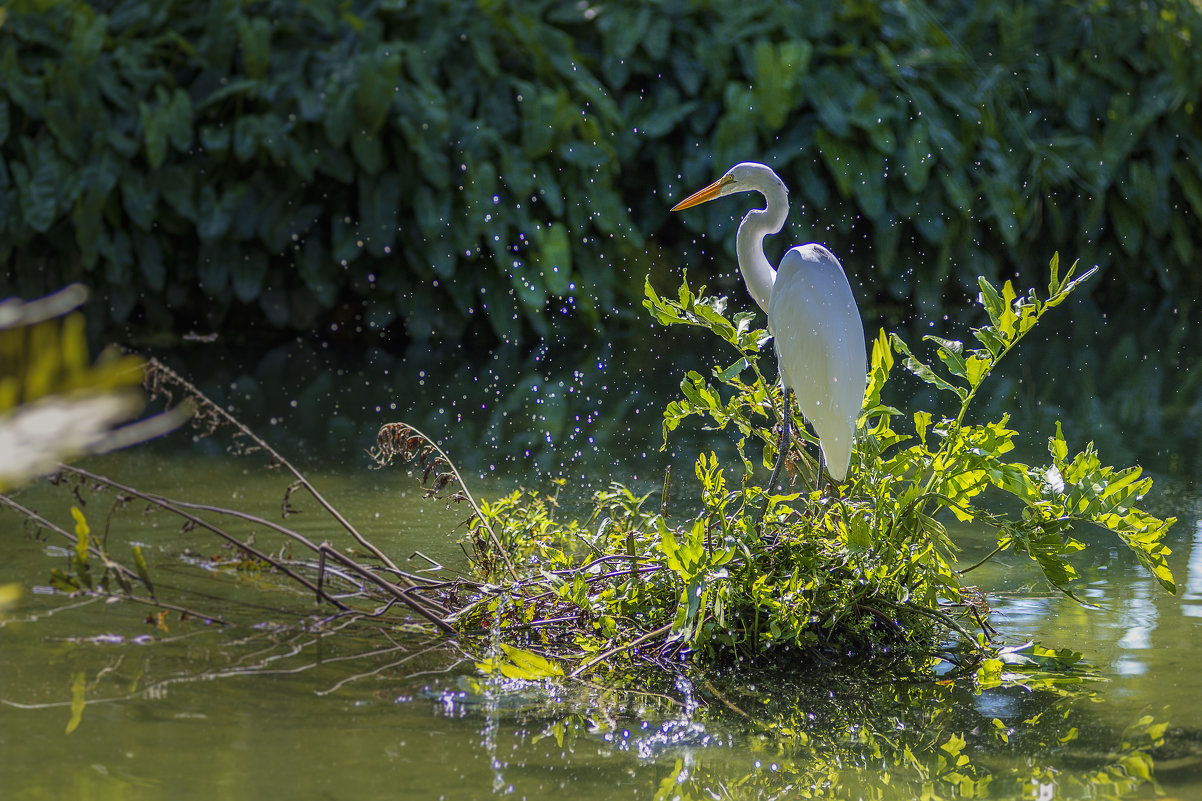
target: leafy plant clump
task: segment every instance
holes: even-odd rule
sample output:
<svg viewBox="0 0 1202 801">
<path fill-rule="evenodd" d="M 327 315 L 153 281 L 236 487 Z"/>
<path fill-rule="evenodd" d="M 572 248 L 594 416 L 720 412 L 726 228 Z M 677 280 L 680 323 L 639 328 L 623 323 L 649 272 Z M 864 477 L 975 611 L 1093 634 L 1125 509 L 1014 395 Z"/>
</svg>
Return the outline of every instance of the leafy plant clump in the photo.
<svg viewBox="0 0 1202 801">
<path fill-rule="evenodd" d="M 615 484 L 596 494 L 587 520 L 560 520 L 556 498 L 522 490 L 480 506 L 470 525 L 473 563 L 486 589 L 455 615 L 459 628 L 522 635 L 528 647 L 571 660 L 576 675 L 621 655 L 637 663 L 654 663 L 689 654 L 701 659 L 802 653 L 820 660 L 940 652 L 950 634 L 983 655 L 993 632 L 983 594 L 966 584 L 973 569 L 1008 550 L 1029 556 L 1052 587 L 1072 596 L 1077 573 L 1069 557 L 1087 546 L 1077 534 L 1089 524 L 1117 536 L 1168 591 L 1175 592 L 1163 538 L 1175 519 L 1159 519 L 1136 505 L 1152 486 L 1139 467 L 1120 469 L 1104 465 L 1091 444 L 1072 454 L 1059 428 L 1048 439 L 1046 464 L 1031 465 L 1011 460 L 1017 434 L 1006 417 L 978 422 L 969 416 L 974 399 L 997 366 L 1049 310 L 1060 304 L 1093 272 L 1060 274 L 1058 258 L 1052 258 L 1047 297 L 1017 293 L 1008 281 L 1000 290 L 981 277 L 978 301 L 989 321 L 971 332 L 976 345 L 929 336 L 937 362 L 922 361 L 900 337 L 882 332 L 873 342 L 869 381 L 849 480 L 845 484 L 770 495 L 754 483 L 748 441 L 762 440 L 765 467 L 775 459 L 773 426 L 783 409 L 781 390 L 766 380 L 759 362 L 769 334 L 752 326 L 752 313 L 726 314 L 726 298 L 706 297 L 683 282 L 675 298 L 661 297 L 647 282 L 645 306 L 660 324 L 704 327 L 734 348 L 736 359 L 705 376 L 691 371 L 681 383 L 683 398 L 669 405 L 663 421 L 664 439 L 686 419 L 699 415 L 717 429 L 736 431 L 741 464 L 733 472 L 713 454 L 700 454 L 693 469 L 701 491 L 695 513 L 681 517 L 653 498 Z M 939 389 L 952 402 L 947 413 L 921 410 L 905 415 L 884 400 L 896 359 L 913 375 Z M 996 548 L 979 563 L 961 567 L 947 524 L 952 521 L 988 526 L 996 532 Z M 789 465 L 802 484 L 813 485 L 813 458 L 790 453 Z M 541 669 L 521 650 L 521 659 L 498 659 L 515 675 L 538 675 Z"/>
</svg>

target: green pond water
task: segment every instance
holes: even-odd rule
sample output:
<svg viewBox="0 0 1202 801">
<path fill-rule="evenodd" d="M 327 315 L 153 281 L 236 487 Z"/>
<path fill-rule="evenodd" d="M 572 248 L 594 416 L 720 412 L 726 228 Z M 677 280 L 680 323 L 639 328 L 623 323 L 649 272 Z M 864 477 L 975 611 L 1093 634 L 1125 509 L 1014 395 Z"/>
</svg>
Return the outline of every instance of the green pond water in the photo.
<svg viewBox="0 0 1202 801">
<path fill-rule="evenodd" d="M 870 798 L 955 797 L 956 786 L 897 760 L 893 745 L 928 755 L 955 733 L 966 737 L 978 795 L 993 798 L 1061 798 L 1196 797 L 1202 792 L 1202 532 L 1195 514 L 1197 495 L 1169 486 L 1157 503 L 1180 516 L 1172 541 L 1179 596 L 1165 594 L 1121 551 L 1103 546 L 1080 565 L 1088 608 L 1049 593 L 1022 559 L 991 564 L 980 576 L 1007 642 L 1029 639 L 1082 652 L 1095 679 L 1063 696 L 1040 687 L 974 691 L 968 683 L 895 684 L 888 676 L 758 675 L 729 670 L 709 683 L 667 682 L 664 696 L 605 700 L 602 688 L 535 688 L 487 678 L 453 646 L 405 630 L 313 625 L 321 617 L 304 596 L 272 579 L 213 570 L 221 543 L 131 504 L 110 522 L 111 538 L 143 543 L 155 579 L 195 607 L 222 614 L 236 624 L 225 628 L 168 615 L 165 631 L 147 621 L 150 607 L 74 600 L 45 590 L 49 570 L 68 558 L 53 534 L 33 535 L 11 511 L 0 516 L 0 583 L 22 584 L 24 594 L 0 626 L 0 784 L 5 798 L 155 799 L 162 798 L 563 798 L 792 798 L 823 789 L 834 798 Z M 452 569 L 464 564 L 456 528 L 467 513 L 421 497 L 404 473 L 363 471 L 309 474 L 330 500 L 387 552 L 404 558 L 416 550 Z M 278 517 L 286 479 L 261 469 L 261 461 L 143 450 L 84 461 L 88 468 L 146 489 Z M 742 716 L 706 714 L 738 695 L 741 707 L 759 695 L 799 711 L 801 736 L 776 737 L 746 723 Z M 94 530 L 100 532 L 112 498 L 82 488 L 78 496 L 36 485 L 17 497 L 69 528 L 69 506 L 83 498 Z M 1158 784 L 1128 780 L 1116 767 L 1150 722 L 1167 725 L 1161 744 L 1142 749 Z M 289 524 L 314 539 L 331 533 L 314 504 L 301 500 Z M 959 534 L 967 560 L 989 549 L 984 537 L 967 530 Z M 509 487 L 494 479 L 476 488 L 485 496 Z M 1009 743 L 989 734 L 996 719 L 1009 733 Z M 896 741 L 882 753 L 880 736 L 889 725 Z"/>
</svg>

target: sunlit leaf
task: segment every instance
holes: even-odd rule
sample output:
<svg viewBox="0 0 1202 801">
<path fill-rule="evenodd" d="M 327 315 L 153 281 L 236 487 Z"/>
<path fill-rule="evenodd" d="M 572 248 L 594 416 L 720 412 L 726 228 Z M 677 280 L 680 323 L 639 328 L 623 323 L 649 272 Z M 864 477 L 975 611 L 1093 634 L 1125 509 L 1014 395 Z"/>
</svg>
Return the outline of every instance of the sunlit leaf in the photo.
<svg viewBox="0 0 1202 801">
<path fill-rule="evenodd" d="M 70 705 L 70 717 L 65 730 L 65 734 L 71 734 L 77 729 L 81 722 L 86 703 L 87 680 L 85 674 L 81 671 L 73 674 L 71 690 L 72 697 Z"/>
</svg>

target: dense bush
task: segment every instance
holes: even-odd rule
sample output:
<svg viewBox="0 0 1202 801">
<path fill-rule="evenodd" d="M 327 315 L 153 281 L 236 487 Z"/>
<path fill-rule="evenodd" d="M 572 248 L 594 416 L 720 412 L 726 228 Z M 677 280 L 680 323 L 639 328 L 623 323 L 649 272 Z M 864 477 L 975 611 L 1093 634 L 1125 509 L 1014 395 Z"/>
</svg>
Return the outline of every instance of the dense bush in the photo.
<svg viewBox="0 0 1202 801">
<path fill-rule="evenodd" d="M 1202 289 L 1196 269 L 1202 178 L 1200 15 L 1190 2 L 896 2 L 584 3 L 531 0 L 464 2 L 343 2 L 337 0 L 183 3 L 13 1 L 0 8 L 0 259 L 5 265 L 4 291 L 32 295 L 80 279 L 106 296 L 110 323 L 134 322 L 157 330 L 265 326 L 366 331 L 401 326 L 410 339 L 459 339 L 483 325 L 507 342 L 608 324 L 639 300 L 646 272 L 696 262 L 706 270 L 730 271 L 732 260 L 692 248 L 687 225 L 701 225 L 726 246 L 737 209 L 725 206 L 668 221 L 669 202 L 743 159 L 768 160 L 782 173 L 804 210 L 787 242 L 817 238 L 846 256 L 866 304 L 938 307 L 985 275 L 1037 265 L 1056 247 L 1112 269 L 1121 280 L 1186 297 Z"/>
</svg>

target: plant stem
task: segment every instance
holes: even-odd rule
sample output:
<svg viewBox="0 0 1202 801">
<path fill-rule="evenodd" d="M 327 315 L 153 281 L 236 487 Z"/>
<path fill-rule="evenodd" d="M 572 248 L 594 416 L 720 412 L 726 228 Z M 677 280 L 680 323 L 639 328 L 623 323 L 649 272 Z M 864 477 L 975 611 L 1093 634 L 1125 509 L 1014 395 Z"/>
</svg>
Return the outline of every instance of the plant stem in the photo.
<svg viewBox="0 0 1202 801">
<path fill-rule="evenodd" d="M 984 564 L 996 555 L 1004 550 L 1008 549 L 1011 543 L 1008 541 L 1003 544 L 1000 544 L 984 557 L 972 565 L 962 570 L 957 571 L 958 574 L 963 575 L 976 569 Z"/>
<path fill-rule="evenodd" d="M 632 649 L 645 642 L 657 636 L 670 632 L 673 624 L 669 623 L 660 628 L 645 634 L 628 643 L 610 649 L 596 656 L 582 664 L 569 674 L 569 678 L 576 678 L 583 672 L 597 663 L 615 654 Z"/>
</svg>

